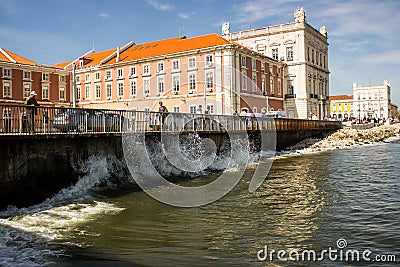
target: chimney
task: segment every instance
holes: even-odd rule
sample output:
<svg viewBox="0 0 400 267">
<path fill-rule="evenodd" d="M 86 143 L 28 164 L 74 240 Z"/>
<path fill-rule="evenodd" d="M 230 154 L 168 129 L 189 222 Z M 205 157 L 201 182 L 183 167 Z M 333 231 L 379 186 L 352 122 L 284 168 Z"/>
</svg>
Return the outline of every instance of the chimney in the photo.
<svg viewBox="0 0 400 267">
<path fill-rule="evenodd" d="M 118 63 L 120 59 L 120 49 L 118 45 L 117 47 L 117 52 L 116 59 L 116 63 Z"/>
</svg>

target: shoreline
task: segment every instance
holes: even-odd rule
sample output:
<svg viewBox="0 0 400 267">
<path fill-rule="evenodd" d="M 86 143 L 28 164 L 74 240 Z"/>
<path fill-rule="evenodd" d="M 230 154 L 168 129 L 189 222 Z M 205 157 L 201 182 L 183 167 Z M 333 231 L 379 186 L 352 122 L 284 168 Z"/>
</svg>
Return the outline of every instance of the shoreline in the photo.
<svg viewBox="0 0 400 267">
<path fill-rule="evenodd" d="M 330 135 L 323 139 L 310 138 L 306 139 L 291 147 L 289 149 L 290 152 L 298 154 L 302 154 L 304 152 L 310 153 L 330 150 L 337 149 L 349 148 L 361 145 L 374 144 L 381 142 L 389 142 L 385 140 L 392 139 L 400 139 L 400 123 L 389 125 L 383 125 L 363 130 L 359 130 L 347 128 L 343 128 Z"/>
</svg>

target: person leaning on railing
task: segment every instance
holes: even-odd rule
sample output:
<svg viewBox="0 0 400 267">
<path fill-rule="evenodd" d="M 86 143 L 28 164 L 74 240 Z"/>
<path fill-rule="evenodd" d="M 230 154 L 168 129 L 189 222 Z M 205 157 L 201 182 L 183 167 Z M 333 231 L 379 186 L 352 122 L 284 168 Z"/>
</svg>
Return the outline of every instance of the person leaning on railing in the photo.
<svg viewBox="0 0 400 267">
<path fill-rule="evenodd" d="M 29 97 L 25 100 L 26 112 L 28 127 L 28 129 L 30 133 L 34 133 L 35 132 L 35 128 L 34 124 L 35 120 L 35 115 L 37 114 L 37 110 L 36 107 L 40 106 L 35 98 L 37 94 L 35 91 L 31 91 Z"/>
</svg>

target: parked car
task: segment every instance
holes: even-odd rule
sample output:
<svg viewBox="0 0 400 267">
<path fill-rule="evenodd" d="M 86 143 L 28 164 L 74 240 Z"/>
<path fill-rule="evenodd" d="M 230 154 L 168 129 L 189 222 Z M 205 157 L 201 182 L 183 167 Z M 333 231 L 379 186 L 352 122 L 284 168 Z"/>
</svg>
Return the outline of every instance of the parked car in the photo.
<svg viewBox="0 0 400 267">
<path fill-rule="evenodd" d="M 122 125 L 123 119 L 117 111 L 84 110 L 76 109 L 67 109 L 60 113 L 55 115 L 53 121 L 53 127 L 63 132 L 73 131 L 82 132 L 88 131 L 97 132 L 105 132 L 120 131 Z"/>
</svg>

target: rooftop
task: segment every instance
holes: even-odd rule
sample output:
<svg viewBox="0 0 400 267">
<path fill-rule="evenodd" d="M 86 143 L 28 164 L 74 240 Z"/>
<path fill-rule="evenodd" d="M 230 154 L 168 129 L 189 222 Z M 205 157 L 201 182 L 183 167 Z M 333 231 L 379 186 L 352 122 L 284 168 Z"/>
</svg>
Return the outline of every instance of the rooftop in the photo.
<svg viewBox="0 0 400 267">
<path fill-rule="evenodd" d="M 330 99 L 331 101 L 346 100 L 353 100 L 353 96 L 351 95 L 352 96 L 346 95 L 340 95 L 332 96 L 331 94 Z"/>
<path fill-rule="evenodd" d="M 17 64 L 30 65 L 39 66 L 42 65 L 33 61 L 18 55 L 14 53 L 3 48 L 0 48 L 0 62 L 16 63 Z"/>
</svg>

